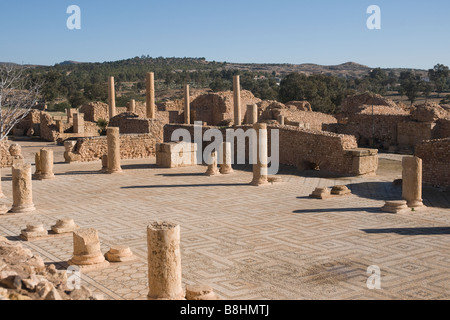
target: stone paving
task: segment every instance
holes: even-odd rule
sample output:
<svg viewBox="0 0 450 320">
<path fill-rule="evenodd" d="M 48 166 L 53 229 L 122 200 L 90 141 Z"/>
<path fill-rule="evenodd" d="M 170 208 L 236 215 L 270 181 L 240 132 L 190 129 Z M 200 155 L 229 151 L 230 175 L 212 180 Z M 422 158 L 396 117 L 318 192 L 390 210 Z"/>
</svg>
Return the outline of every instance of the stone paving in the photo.
<svg viewBox="0 0 450 320">
<path fill-rule="evenodd" d="M 112 264 L 109 268 L 83 274 L 83 281 L 97 293 L 102 293 L 108 299 L 145 299 L 147 294 L 146 227 L 152 221 L 168 220 L 181 224 L 181 242 L 183 285 L 206 283 L 210 285 L 223 299 L 450 299 L 450 193 L 432 188 L 424 188 L 424 204 L 428 206 L 427 210 L 394 215 L 380 212 L 385 200 L 401 198 L 401 187 L 392 185 L 393 180 L 402 176 L 397 157 L 386 157 L 385 161 L 391 169 L 375 177 L 341 178 L 324 178 L 315 173 L 283 169 L 280 175 L 284 182 L 261 187 L 249 186 L 253 174 L 248 170 L 236 170 L 234 174 L 208 177 L 202 174 L 207 170 L 205 166 L 170 169 L 156 168 L 154 159 L 122 161 L 123 174 L 114 175 L 100 174 L 101 162 L 64 164 L 62 154 L 63 148 L 42 142 L 20 141 L 25 158 L 34 165 L 34 152 L 45 146 L 51 146 L 55 151 L 55 180 L 33 181 L 33 199 L 37 209 L 34 213 L 0 216 L 0 235 L 19 241 L 20 230 L 30 222 L 41 222 L 48 228 L 60 218 L 69 217 L 82 227 L 98 228 L 103 254 L 114 244 L 129 245 L 138 258 L 135 262 Z M 64 269 L 73 252 L 72 240 L 71 236 L 22 243 L 50 263 L 56 263 L 59 269 Z M 312 199 L 307 196 L 317 187 L 332 186 L 345 183 L 352 191 L 353 195 L 325 200 Z M 381 269 L 381 290 L 369 290 L 365 284 L 368 278 L 367 267 L 375 265 Z M 6 168 L 2 170 L 2 187 L 7 198 L 2 200 L 8 205 L 12 204 L 11 185 L 11 169 Z"/>
</svg>

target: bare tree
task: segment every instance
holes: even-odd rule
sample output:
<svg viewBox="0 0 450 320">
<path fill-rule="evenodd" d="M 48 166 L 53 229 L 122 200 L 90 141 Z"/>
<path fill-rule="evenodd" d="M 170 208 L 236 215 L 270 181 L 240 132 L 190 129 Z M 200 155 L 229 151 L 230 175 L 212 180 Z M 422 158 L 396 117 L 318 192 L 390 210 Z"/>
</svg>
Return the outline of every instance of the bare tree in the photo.
<svg viewBox="0 0 450 320">
<path fill-rule="evenodd" d="M 2 64 L 0 67 L 0 142 L 7 136 L 14 126 L 26 117 L 30 110 L 38 101 L 40 94 L 39 94 L 42 83 L 32 80 L 29 74 L 26 73 L 27 68 L 23 66 L 12 64 Z"/>
</svg>

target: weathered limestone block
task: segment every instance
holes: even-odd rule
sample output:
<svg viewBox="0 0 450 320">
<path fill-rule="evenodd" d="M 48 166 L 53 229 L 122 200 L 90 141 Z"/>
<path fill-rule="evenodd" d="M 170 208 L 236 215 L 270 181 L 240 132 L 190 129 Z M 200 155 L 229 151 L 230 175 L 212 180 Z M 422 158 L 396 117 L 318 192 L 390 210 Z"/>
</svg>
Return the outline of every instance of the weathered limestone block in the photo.
<svg viewBox="0 0 450 320">
<path fill-rule="evenodd" d="M 75 223 L 73 219 L 65 218 L 57 220 L 57 221 L 55 225 L 51 226 L 51 230 L 55 233 L 57 234 L 61 234 L 73 232 L 79 229 L 79 226 Z"/>
<path fill-rule="evenodd" d="M 325 187 L 326 188 L 316 188 L 312 193 L 310 196 L 310 197 L 320 199 L 326 199 L 330 197 L 331 195 L 330 189 Z"/>
<path fill-rule="evenodd" d="M 422 159 L 415 157 L 404 157 L 402 161 L 402 168 L 403 166 L 402 177 L 403 180 L 402 185 L 402 198 L 407 201 L 408 207 L 414 208 L 418 208 L 423 207 L 422 194 Z"/>
<path fill-rule="evenodd" d="M 186 300 L 196 301 L 205 300 L 220 300 L 220 297 L 216 294 L 215 294 L 213 290 L 210 286 L 206 285 L 192 285 L 186 287 Z"/>
<path fill-rule="evenodd" d="M 284 125 L 285 123 L 285 117 L 282 115 L 278 115 L 277 120 L 278 121 L 280 125 Z"/>
<path fill-rule="evenodd" d="M 48 235 L 48 231 L 44 228 L 43 224 L 37 223 L 35 224 L 28 224 L 26 228 L 27 229 L 21 230 L 21 237 L 26 240 L 28 241 L 31 239 L 35 238 L 44 237 Z"/>
<path fill-rule="evenodd" d="M 267 124 L 257 123 L 253 127 L 256 132 L 257 140 L 257 160 L 255 164 L 253 164 L 253 181 L 249 184 L 256 186 L 264 185 L 268 184 L 268 139 Z"/>
<path fill-rule="evenodd" d="M 211 176 L 220 174 L 220 173 L 217 166 L 218 165 L 217 154 L 216 152 L 212 152 L 210 156 L 209 161 L 208 168 L 205 174 L 208 176 Z"/>
<path fill-rule="evenodd" d="M 82 113 L 78 113 L 78 112 L 73 115 L 73 131 L 74 133 L 83 134 L 85 133 L 85 129 L 84 114 Z"/>
<path fill-rule="evenodd" d="M 378 150 L 373 149 L 356 148 L 358 149 L 353 149 L 345 151 L 345 156 L 352 158 L 352 171 L 351 173 L 356 175 L 375 174 L 378 168 Z"/>
<path fill-rule="evenodd" d="M 180 300 L 184 299 L 184 292 L 182 287 L 181 266 L 180 239 L 180 226 L 174 223 L 166 222 L 155 222 L 147 227 L 148 261 L 148 281 L 149 289 L 148 298 L 152 300 Z"/>
<path fill-rule="evenodd" d="M 94 269 L 103 268 L 109 266 L 109 262 L 105 260 L 105 259 L 100 249 L 100 242 L 98 237 L 98 233 L 96 229 L 91 228 L 89 229 L 81 229 L 73 232 L 73 240 L 74 250 L 73 257 L 68 262 L 69 265 L 75 265 L 79 266 L 82 271 L 86 271 Z"/>
<path fill-rule="evenodd" d="M 108 149 L 107 160 L 108 162 L 107 173 L 112 174 L 117 173 L 121 173 L 122 171 L 120 163 L 121 158 L 120 149 L 120 139 L 119 128 L 115 127 L 107 127 L 107 139 Z"/>
<path fill-rule="evenodd" d="M 172 142 L 168 143 L 156 143 L 156 162 L 157 166 L 165 168 L 172 168 L 193 166 L 197 165 L 197 160 L 196 156 L 197 150 L 197 144 L 193 143 L 181 142 Z"/>
<path fill-rule="evenodd" d="M 35 209 L 32 198 L 32 189 L 31 168 L 31 164 L 20 164 L 18 165 L 13 165 L 12 170 L 12 181 L 13 199 L 13 203 L 11 211 L 13 213 L 22 213 L 34 211 Z"/>
<path fill-rule="evenodd" d="M 50 179 L 54 179 L 55 177 L 53 172 L 54 160 L 53 154 L 53 150 L 46 148 L 44 148 L 40 150 L 39 163 L 41 173 L 36 177 L 40 180 Z"/>
<path fill-rule="evenodd" d="M 232 152 L 231 147 L 232 147 L 230 142 L 223 142 L 222 145 L 221 156 L 220 173 L 223 174 L 230 174 L 234 172 L 232 168 Z"/>
<path fill-rule="evenodd" d="M 393 213 L 399 213 L 408 211 L 407 201 L 401 200 L 399 201 L 386 201 L 384 206 L 380 209 L 384 212 Z"/>
<path fill-rule="evenodd" d="M 332 188 L 331 193 L 333 195 L 346 195 L 351 194 L 351 191 L 348 187 L 344 185 L 337 185 Z"/>
<path fill-rule="evenodd" d="M 19 144 L 15 143 L 10 145 L 9 150 L 10 153 L 13 158 L 13 163 L 18 163 L 16 164 L 23 163 L 24 158 L 21 151 L 21 147 Z"/>
<path fill-rule="evenodd" d="M 112 246 L 108 252 L 105 255 L 106 260 L 110 262 L 127 262 L 131 261 L 136 260 L 136 258 L 128 246 L 122 246 L 116 245 L 118 246 Z"/>
<path fill-rule="evenodd" d="M 77 143 L 76 141 L 65 141 L 64 144 L 65 150 L 64 154 L 65 162 L 68 163 L 74 162 L 81 161 L 81 156 L 78 154 L 76 154 L 73 152 L 75 147 Z"/>
</svg>

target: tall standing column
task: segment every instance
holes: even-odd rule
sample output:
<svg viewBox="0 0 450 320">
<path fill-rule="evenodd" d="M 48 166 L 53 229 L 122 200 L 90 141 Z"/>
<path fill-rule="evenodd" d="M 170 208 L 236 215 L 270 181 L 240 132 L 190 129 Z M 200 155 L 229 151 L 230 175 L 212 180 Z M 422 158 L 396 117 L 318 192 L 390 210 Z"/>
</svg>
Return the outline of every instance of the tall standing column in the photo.
<svg viewBox="0 0 450 320">
<path fill-rule="evenodd" d="M 241 76 L 237 75 L 233 77 L 233 82 L 234 102 L 234 125 L 239 127 L 242 123 L 241 116 L 241 105 L 240 84 L 240 77 Z"/>
<path fill-rule="evenodd" d="M 147 118 L 155 119 L 156 118 L 155 109 L 155 91 L 154 78 L 154 74 L 153 72 L 149 72 L 148 74 L 147 72 L 146 85 L 146 112 Z"/>
<path fill-rule="evenodd" d="M 114 77 L 109 77 L 108 83 L 108 87 L 109 115 L 109 119 L 113 118 L 116 114 L 115 94 L 115 88 L 114 81 Z"/>
<path fill-rule="evenodd" d="M 13 166 L 12 169 L 12 180 L 13 202 L 11 212 L 16 213 L 21 213 L 34 211 L 35 209 L 32 198 L 32 186 L 31 165 L 27 163 L 18 164 Z"/>
<path fill-rule="evenodd" d="M 266 124 L 256 123 L 253 127 L 256 132 L 257 140 L 257 160 L 255 164 L 253 164 L 253 179 L 251 185 L 259 186 L 260 185 L 268 184 L 268 139 L 267 126 Z"/>
<path fill-rule="evenodd" d="M 185 85 L 184 94 L 184 110 L 185 120 L 185 124 L 190 124 L 190 92 L 189 88 L 190 89 L 189 85 Z"/>
<path fill-rule="evenodd" d="M 251 104 L 253 105 L 247 105 L 247 123 L 250 124 L 254 124 L 258 122 L 258 106 L 255 104 Z"/>
<path fill-rule="evenodd" d="M 402 181 L 402 198 L 407 201 L 408 207 L 415 208 L 423 207 L 422 196 L 422 159 L 413 156 L 409 157 L 403 157 L 402 164 L 403 169 L 402 174 L 403 183 Z"/>
<path fill-rule="evenodd" d="M 174 223 L 166 222 L 155 222 L 147 227 L 148 263 L 148 281 L 149 289 L 148 298 L 154 300 L 180 300 L 184 298 L 184 292 L 182 288 L 181 267 L 180 238 L 180 226 Z"/>
<path fill-rule="evenodd" d="M 122 171 L 120 163 L 121 158 L 120 151 L 120 135 L 118 127 L 107 127 L 107 141 L 108 151 L 107 158 L 108 164 L 107 169 L 107 173 L 111 174 L 123 172 Z"/>
<path fill-rule="evenodd" d="M 40 172 L 39 179 L 42 180 L 47 179 L 51 179 L 55 178 L 53 170 L 54 163 L 54 159 L 53 150 L 45 148 L 44 148 L 40 150 L 40 168 L 41 174 Z"/>
<path fill-rule="evenodd" d="M 231 143 L 229 142 L 223 142 L 222 145 L 221 156 L 220 173 L 223 174 L 229 174 L 233 173 L 232 164 L 232 156 Z"/>
<path fill-rule="evenodd" d="M 82 113 L 78 113 L 78 112 L 73 114 L 73 132 L 75 133 L 84 134 L 84 129 L 85 125 L 84 118 L 84 114 Z"/>
</svg>

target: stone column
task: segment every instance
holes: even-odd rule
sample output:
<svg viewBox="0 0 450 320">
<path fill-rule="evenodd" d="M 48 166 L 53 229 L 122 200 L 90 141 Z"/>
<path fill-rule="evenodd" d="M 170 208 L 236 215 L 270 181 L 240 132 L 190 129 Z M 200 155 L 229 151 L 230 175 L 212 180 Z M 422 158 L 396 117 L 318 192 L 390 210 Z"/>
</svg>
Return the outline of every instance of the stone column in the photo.
<svg viewBox="0 0 450 320">
<path fill-rule="evenodd" d="M 55 178 L 53 171 L 54 160 L 53 151 L 53 150 L 45 148 L 44 148 L 40 150 L 40 168 L 41 172 L 38 179 L 42 180 L 47 179 L 51 179 Z"/>
<path fill-rule="evenodd" d="M 107 158 L 108 164 L 107 173 L 111 173 L 110 174 L 122 172 L 120 164 L 121 157 L 120 154 L 120 136 L 118 127 L 107 127 L 107 139 L 108 151 Z"/>
<path fill-rule="evenodd" d="M 231 143 L 229 142 L 223 142 L 222 145 L 221 160 L 220 169 L 220 173 L 223 174 L 229 174 L 233 173 L 232 164 L 232 156 Z"/>
<path fill-rule="evenodd" d="M 247 123 L 250 124 L 254 124 L 258 122 L 258 106 L 255 104 L 251 104 L 253 105 L 247 105 Z"/>
<path fill-rule="evenodd" d="M 179 300 L 184 299 L 184 292 L 182 288 L 181 265 L 180 240 L 180 226 L 174 223 L 166 222 L 155 222 L 147 227 L 148 263 L 148 281 L 149 289 L 148 298 L 154 300 Z"/>
<path fill-rule="evenodd" d="M 268 138 L 267 128 L 267 124 L 256 123 L 253 127 L 256 132 L 257 140 L 257 163 L 253 165 L 253 179 L 251 185 L 259 186 L 260 185 L 268 184 L 268 143 L 267 136 Z"/>
<path fill-rule="evenodd" d="M 75 265 L 79 266 L 82 271 L 95 269 L 109 266 L 109 262 L 105 260 L 100 248 L 100 243 L 97 230 L 92 228 L 88 229 L 82 229 L 73 232 L 73 242 L 74 250 L 73 257 L 68 262 L 69 265 Z"/>
<path fill-rule="evenodd" d="M 154 78 L 154 74 L 153 72 L 149 72 L 148 74 L 147 72 L 146 85 L 146 112 L 147 118 L 155 119 L 156 118 L 155 109 L 155 91 Z"/>
<path fill-rule="evenodd" d="M 185 120 L 185 124 L 190 124 L 190 90 L 189 85 L 185 85 L 184 94 L 184 110 Z"/>
<path fill-rule="evenodd" d="M 217 154 L 216 152 L 212 152 L 210 156 L 208 167 L 207 172 L 205 173 L 207 176 L 211 176 L 219 174 L 219 171 L 217 167 L 218 163 L 217 158 Z"/>
<path fill-rule="evenodd" d="M 108 91 L 109 111 L 109 119 L 113 118 L 116 114 L 115 92 L 114 79 L 114 77 L 109 77 L 108 84 Z"/>
<path fill-rule="evenodd" d="M 422 196 L 422 159 L 412 156 L 411 157 L 407 156 L 408 157 L 403 157 L 402 164 L 403 169 L 402 174 L 403 183 L 402 184 L 402 198 L 407 201 L 408 207 L 415 208 L 423 207 Z"/>
<path fill-rule="evenodd" d="M 12 180 L 13 202 L 11 212 L 16 213 L 22 213 L 34 211 L 35 209 L 32 198 L 32 188 L 31 165 L 27 163 L 17 164 L 12 167 Z"/>
<path fill-rule="evenodd" d="M 278 121 L 280 125 L 284 125 L 285 123 L 285 117 L 282 115 L 278 115 L 277 120 Z"/>
<path fill-rule="evenodd" d="M 41 173 L 41 167 L 40 152 L 37 152 L 35 155 L 35 172 L 32 176 L 32 179 L 35 180 L 39 180 Z"/>
<path fill-rule="evenodd" d="M 82 113 L 78 113 L 78 112 L 73 115 L 73 132 L 76 133 L 80 134 L 84 134 L 84 114 Z"/>
<path fill-rule="evenodd" d="M 240 77 L 241 76 L 237 75 L 233 77 L 233 82 L 234 102 L 234 125 L 239 127 L 242 123 L 241 116 L 241 106 L 240 85 Z"/>
<path fill-rule="evenodd" d="M 127 111 L 132 113 L 136 113 L 136 107 L 135 100 L 134 99 L 130 100 L 130 101 L 128 105 Z"/>
</svg>

